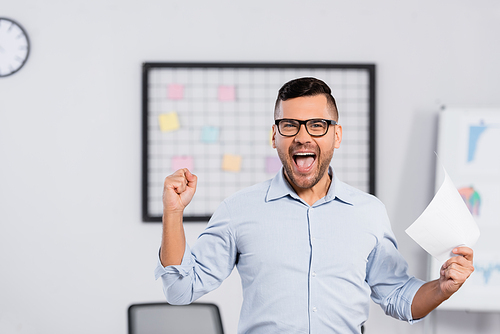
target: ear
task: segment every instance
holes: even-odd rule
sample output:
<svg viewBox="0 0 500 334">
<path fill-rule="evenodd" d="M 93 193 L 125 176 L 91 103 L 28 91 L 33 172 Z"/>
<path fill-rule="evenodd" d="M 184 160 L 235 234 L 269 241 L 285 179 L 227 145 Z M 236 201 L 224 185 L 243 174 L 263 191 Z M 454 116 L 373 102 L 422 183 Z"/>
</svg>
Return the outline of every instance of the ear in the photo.
<svg viewBox="0 0 500 334">
<path fill-rule="evenodd" d="M 272 125 L 271 136 L 271 144 L 274 149 L 276 149 L 275 139 L 276 135 L 277 127 L 276 125 Z"/>
<path fill-rule="evenodd" d="M 335 130 L 334 137 L 335 142 L 334 144 L 334 148 L 337 149 L 339 148 L 342 140 L 342 126 L 338 124 L 334 126 Z"/>
</svg>

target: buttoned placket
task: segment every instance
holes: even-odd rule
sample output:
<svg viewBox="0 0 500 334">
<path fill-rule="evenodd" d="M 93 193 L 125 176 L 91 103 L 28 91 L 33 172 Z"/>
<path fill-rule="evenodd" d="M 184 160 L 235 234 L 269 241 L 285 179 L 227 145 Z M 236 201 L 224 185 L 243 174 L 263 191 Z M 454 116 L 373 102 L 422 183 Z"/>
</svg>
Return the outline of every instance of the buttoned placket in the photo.
<svg viewBox="0 0 500 334">
<path fill-rule="evenodd" d="M 308 218 L 309 237 L 310 245 L 310 251 L 309 276 L 309 318 L 309 330 L 311 333 L 314 332 L 315 323 L 317 322 L 317 318 L 316 320 L 318 309 L 317 304 L 317 291 L 318 293 L 317 284 L 317 274 L 315 270 L 315 258 L 316 260 L 315 252 L 316 248 L 315 221 L 315 212 L 316 210 L 314 206 L 308 208 L 307 214 Z"/>
</svg>

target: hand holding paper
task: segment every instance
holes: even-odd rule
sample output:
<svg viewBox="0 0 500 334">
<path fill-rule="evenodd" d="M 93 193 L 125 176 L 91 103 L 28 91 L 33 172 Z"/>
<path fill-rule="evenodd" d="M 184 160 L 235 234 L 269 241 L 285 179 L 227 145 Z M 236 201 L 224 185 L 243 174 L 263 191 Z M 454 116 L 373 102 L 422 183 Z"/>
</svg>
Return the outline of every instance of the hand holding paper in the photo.
<svg viewBox="0 0 500 334">
<path fill-rule="evenodd" d="M 453 250 L 453 254 L 458 255 L 446 261 L 442 266 L 440 270 L 440 275 L 439 284 L 444 296 L 448 297 L 455 293 L 469 277 L 474 270 L 473 263 L 473 250 L 468 247 L 464 246 L 462 247 L 458 247 Z"/>
<path fill-rule="evenodd" d="M 412 302 L 411 308 L 414 319 L 419 319 L 424 317 L 446 300 L 456 293 L 465 282 L 474 270 L 473 264 L 473 250 L 468 247 L 464 246 L 453 249 L 453 253 L 461 256 L 456 256 L 449 259 L 441 266 L 440 273 L 440 278 L 426 283 L 421 286 L 415 295 Z"/>
<path fill-rule="evenodd" d="M 421 215 L 406 231 L 419 245 L 443 264 L 440 271 L 440 278 L 426 283 L 417 291 L 412 303 L 412 314 L 415 319 L 421 318 L 425 316 L 458 290 L 474 270 L 473 263 L 473 252 L 471 248 L 479 238 L 479 230 L 463 200 L 443 167 L 444 175 L 444 181 L 431 202 Z"/>
<path fill-rule="evenodd" d="M 451 257 L 456 255 L 451 252 L 455 247 L 464 245 L 471 247 L 475 244 L 480 234 L 479 230 L 470 212 L 447 173 L 444 169 L 444 179 L 443 183 L 429 205 L 411 226 L 406 230 L 407 234 L 429 253 L 442 263 Z"/>
</svg>

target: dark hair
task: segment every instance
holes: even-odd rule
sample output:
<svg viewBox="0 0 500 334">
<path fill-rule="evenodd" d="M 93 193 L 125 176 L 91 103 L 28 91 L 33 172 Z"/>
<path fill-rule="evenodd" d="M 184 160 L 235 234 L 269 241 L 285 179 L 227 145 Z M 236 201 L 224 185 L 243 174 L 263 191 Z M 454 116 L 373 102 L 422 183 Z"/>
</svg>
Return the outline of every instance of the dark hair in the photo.
<svg viewBox="0 0 500 334">
<path fill-rule="evenodd" d="M 294 79 L 284 84 L 279 91 L 275 105 L 274 116 L 276 120 L 280 107 L 281 101 L 285 101 L 292 98 L 308 96 L 325 95 L 328 105 L 331 107 L 334 120 L 338 120 L 338 111 L 335 99 L 331 94 L 331 90 L 327 84 L 321 80 L 310 77 L 306 77 L 302 78 Z"/>
</svg>

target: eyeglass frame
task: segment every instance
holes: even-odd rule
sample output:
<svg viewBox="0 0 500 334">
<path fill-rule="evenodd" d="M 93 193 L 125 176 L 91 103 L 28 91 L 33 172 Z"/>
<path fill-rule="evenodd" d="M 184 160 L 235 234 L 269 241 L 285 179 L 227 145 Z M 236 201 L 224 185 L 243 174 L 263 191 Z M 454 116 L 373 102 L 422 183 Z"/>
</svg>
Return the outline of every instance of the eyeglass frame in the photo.
<svg viewBox="0 0 500 334">
<path fill-rule="evenodd" d="M 278 131 L 282 136 L 287 137 L 293 137 L 297 135 L 300 131 L 301 126 L 304 125 L 305 128 L 308 134 L 313 137 L 320 137 L 325 136 L 328 132 L 330 125 L 338 125 L 337 121 L 333 120 L 324 119 L 316 118 L 306 120 L 302 120 L 290 119 L 284 118 L 286 119 L 277 119 L 275 120 L 275 124 L 277 127 Z M 307 122 L 309 122 L 310 121 L 322 121 L 327 123 L 328 125 L 324 134 L 320 135 L 315 135 L 310 133 L 307 126 Z M 295 121 L 299 123 L 298 129 L 296 133 L 292 135 L 285 135 L 281 133 L 279 123 L 282 121 Z"/>
</svg>

